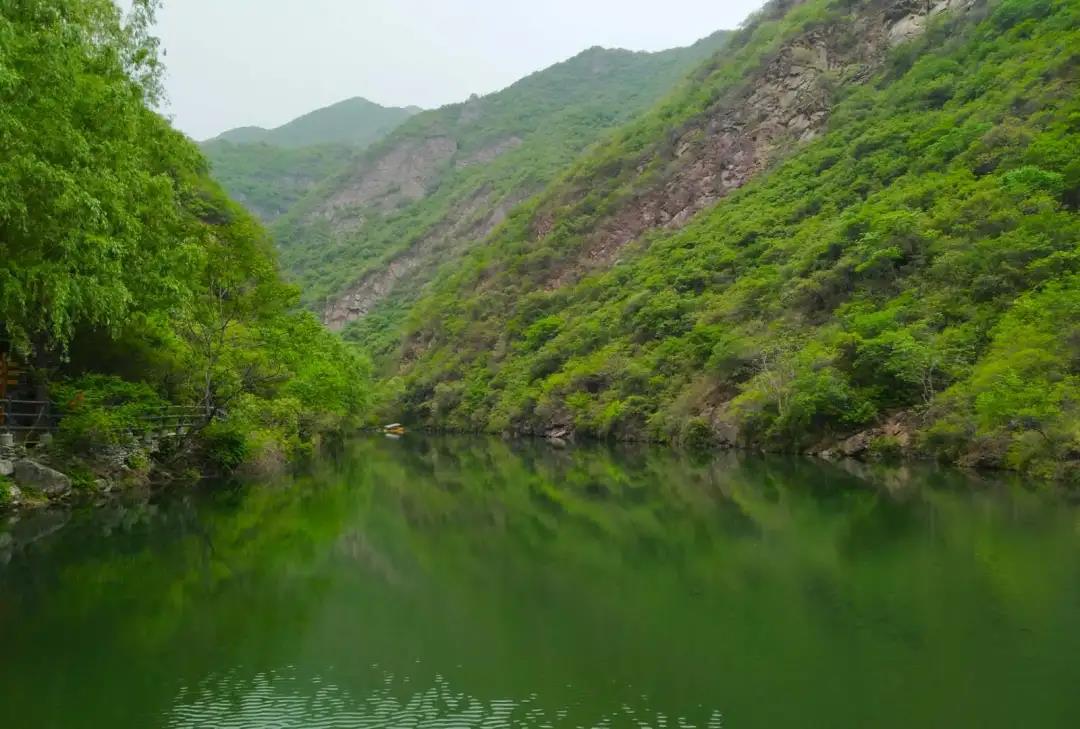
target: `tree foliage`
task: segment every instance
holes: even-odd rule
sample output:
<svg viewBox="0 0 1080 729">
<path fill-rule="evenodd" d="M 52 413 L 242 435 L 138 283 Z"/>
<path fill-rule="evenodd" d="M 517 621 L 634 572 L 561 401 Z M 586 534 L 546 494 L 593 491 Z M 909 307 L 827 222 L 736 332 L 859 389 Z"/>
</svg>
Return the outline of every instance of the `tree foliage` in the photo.
<svg viewBox="0 0 1080 729">
<path fill-rule="evenodd" d="M 348 347 L 321 329 L 309 314 L 296 312 L 297 292 L 282 281 L 270 239 L 248 213 L 227 198 L 207 176 L 207 165 L 198 149 L 155 112 L 160 76 L 156 40 L 149 35 L 157 3 L 140 0 L 125 17 L 110 0 L 4 0 L 0 5 L 0 315 L 0 325 L 17 350 L 38 366 L 38 376 L 57 380 L 80 375 L 111 375 L 143 386 L 174 402 L 202 406 L 211 417 L 224 419 L 243 437 L 256 434 L 286 454 L 362 413 L 368 376 L 366 366 Z M 79 402 L 105 402 L 116 380 L 101 376 L 78 379 L 86 391 Z"/>
</svg>

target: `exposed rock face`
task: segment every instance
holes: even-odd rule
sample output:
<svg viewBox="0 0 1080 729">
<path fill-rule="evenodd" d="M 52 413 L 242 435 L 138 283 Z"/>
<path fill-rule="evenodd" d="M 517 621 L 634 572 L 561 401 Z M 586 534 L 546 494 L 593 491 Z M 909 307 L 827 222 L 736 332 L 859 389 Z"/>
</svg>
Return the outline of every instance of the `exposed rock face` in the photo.
<svg viewBox="0 0 1080 729">
<path fill-rule="evenodd" d="M 518 191 L 501 200 L 489 190 L 479 189 L 465 202 L 451 208 L 449 214 L 428 232 L 416 240 L 409 249 L 384 267 L 361 277 L 339 296 L 327 304 L 323 314 L 324 324 L 338 332 L 348 323 L 367 315 L 412 275 L 436 267 L 439 261 L 458 255 L 467 244 L 484 238 L 503 221 L 511 209 L 536 190 Z M 434 137 L 419 147 L 406 145 L 392 149 L 376 162 L 373 169 L 363 172 L 359 178 L 329 202 L 323 214 L 331 216 L 338 231 L 359 230 L 366 220 L 359 208 L 374 206 L 385 211 L 405 202 L 412 202 L 425 198 L 436 175 L 458 152 L 457 143 L 448 137 Z M 515 135 L 459 157 L 452 165 L 457 169 L 487 164 L 522 145 L 524 141 Z"/>
<path fill-rule="evenodd" d="M 488 164 L 504 154 L 521 146 L 524 142 L 520 137 L 511 136 L 460 158 L 455 163 L 455 168 L 464 168 L 481 164 Z"/>
<path fill-rule="evenodd" d="M 356 178 L 336 195 L 329 199 L 319 212 L 324 216 L 334 220 L 342 230 L 357 226 L 363 220 L 350 216 L 343 216 L 338 220 L 337 211 L 348 208 L 373 207 L 384 211 L 391 210 L 403 203 L 419 200 L 427 196 L 431 184 L 441 170 L 453 157 L 457 150 L 457 142 L 450 137 L 438 136 L 424 139 L 411 139 L 408 144 L 396 145 L 370 165 L 364 165 Z"/>
<path fill-rule="evenodd" d="M 830 86 L 865 83 L 882 65 L 890 47 L 923 33 L 930 17 L 946 10 L 967 10 L 977 0 L 881 0 L 851 22 L 814 28 L 786 45 L 754 78 L 753 82 L 733 90 L 715 102 L 708 112 L 680 131 L 668 149 L 659 151 L 671 157 L 660 183 L 639 192 L 594 231 L 576 260 L 567 261 L 548 284 L 549 289 L 558 288 L 596 268 L 610 265 L 624 246 L 652 228 L 679 228 L 689 221 L 695 214 L 739 188 L 769 165 L 778 152 L 813 139 L 823 133 L 834 101 Z M 565 199 L 561 199 L 537 217 L 532 228 L 538 239 L 551 231 Z M 640 160 L 639 172 L 643 172 L 652 160 L 647 157 Z M 575 190 L 574 195 L 584 195 L 586 190 Z"/>
<path fill-rule="evenodd" d="M 512 208 L 535 191 L 517 192 L 503 200 L 486 190 L 478 190 L 467 202 L 456 207 L 430 231 L 415 241 L 410 249 L 381 269 L 361 277 L 338 297 L 328 303 L 323 315 L 324 323 L 337 332 L 348 323 L 366 315 L 395 291 L 404 279 L 435 266 L 439 259 L 457 255 L 466 244 L 484 238 L 503 221 Z M 403 145 L 392 149 L 363 171 L 354 182 L 328 201 L 321 214 L 331 219 L 338 233 L 359 229 L 365 224 L 364 208 L 385 212 L 405 203 L 417 201 L 426 197 L 438 174 L 458 154 L 457 142 L 448 137 L 432 137 L 419 144 Z M 489 163 L 522 145 L 524 141 L 517 136 L 504 139 L 460 158 L 452 165 L 458 169 Z"/>
<path fill-rule="evenodd" d="M 900 451 L 908 451 L 914 444 L 914 434 L 918 429 L 918 421 L 916 416 L 908 411 L 893 415 L 881 424 L 850 436 L 834 446 L 818 452 L 818 456 L 831 460 L 841 458 L 849 458 L 862 459 L 873 455 L 872 450 L 876 444 L 886 439 Z"/>
<path fill-rule="evenodd" d="M 924 32 L 930 17 L 949 10 L 968 10 L 976 0 L 902 0 L 893 4 L 886 12 L 886 19 L 889 24 L 888 38 L 890 45 L 894 46 L 916 38 Z"/>
<path fill-rule="evenodd" d="M 730 402 L 723 402 L 719 406 L 712 408 L 707 412 L 709 424 L 719 448 L 732 448 L 738 446 L 740 442 L 740 435 L 736 420 L 730 413 Z"/>
<path fill-rule="evenodd" d="M 16 482 L 24 487 L 37 489 L 50 498 L 55 498 L 63 496 L 70 492 L 72 486 L 70 478 L 64 474 L 34 461 L 27 459 L 17 461 L 14 465 L 14 475 Z"/>
<path fill-rule="evenodd" d="M 414 274 L 434 268 L 440 260 L 446 260 L 459 254 L 468 243 L 484 238 L 503 222 L 511 209 L 531 194 L 531 190 L 518 191 L 500 202 L 492 193 L 482 190 L 472 196 L 468 203 L 457 207 L 436 227 L 413 244 L 411 248 L 388 265 L 361 278 L 351 286 L 339 297 L 329 303 L 324 313 L 324 322 L 331 330 L 339 331 L 348 323 L 366 316 L 381 302 L 402 286 L 421 286 L 421 281 L 409 281 Z"/>
</svg>

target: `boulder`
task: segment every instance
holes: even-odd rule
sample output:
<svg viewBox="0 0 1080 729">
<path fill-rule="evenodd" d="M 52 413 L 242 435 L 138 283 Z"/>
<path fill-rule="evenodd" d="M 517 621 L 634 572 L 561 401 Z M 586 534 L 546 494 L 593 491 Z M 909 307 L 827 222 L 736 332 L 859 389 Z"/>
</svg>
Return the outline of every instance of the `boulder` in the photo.
<svg viewBox="0 0 1080 729">
<path fill-rule="evenodd" d="M 570 428 L 565 426 L 560 426 L 556 425 L 546 431 L 545 438 L 552 441 L 565 441 L 570 434 Z"/>
<path fill-rule="evenodd" d="M 25 487 L 37 489 L 50 498 L 60 497 L 70 492 L 72 485 L 69 477 L 60 472 L 29 459 L 24 459 L 14 463 L 14 476 L 17 483 Z"/>
<path fill-rule="evenodd" d="M 14 465 L 13 461 L 0 459 L 0 476 L 9 476 L 13 475 L 14 471 Z"/>
<path fill-rule="evenodd" d="M 860 456 L 866 453 L 869 449 L 874 436 L 874 430 L 868 430 L 855 435 L 843 441 L 839 446 L 839 451 L 845 456 L 850 458 Z"/>
</svg>

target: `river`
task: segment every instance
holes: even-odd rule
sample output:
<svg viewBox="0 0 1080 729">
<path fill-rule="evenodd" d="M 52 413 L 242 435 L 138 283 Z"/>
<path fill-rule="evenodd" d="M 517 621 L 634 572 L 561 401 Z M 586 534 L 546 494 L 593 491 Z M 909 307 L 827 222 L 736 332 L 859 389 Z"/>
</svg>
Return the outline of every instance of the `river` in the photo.
<svg viewBox="0 0 1080 729">
<path fill-rule="evenodd" d="M 1072 727 L 1080 716 L 1080 509 L 1059 497 L 1014 483 L 923 466 L 863 466 L 741 455 L 696 458 L 659 448 L 585 446 L 557 449 L 540 442 L 408 437 L 360 439 L 302 476 L 240 488 L 205 488 L 119 502 L 65 515 L 43 514 L 0 528 L 0 726 L 5 729 L 307 727 L 725 727 Z"/>
</svg>

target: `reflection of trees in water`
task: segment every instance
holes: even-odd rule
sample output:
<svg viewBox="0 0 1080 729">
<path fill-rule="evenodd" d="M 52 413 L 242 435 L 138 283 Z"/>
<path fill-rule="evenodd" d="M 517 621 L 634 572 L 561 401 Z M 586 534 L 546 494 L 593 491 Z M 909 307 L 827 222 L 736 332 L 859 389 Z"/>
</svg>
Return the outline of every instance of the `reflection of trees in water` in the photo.
<svg viewBox="0 0 1080 729">
<path fill-rule="evenodd" d="M 354 643 L 376 654 L 475 653 L 496 666 L 531 656 L 534 680 L 564 656 L 575 656 L 574 677 L 621 676 L 684 654 L 701 668 L 689 679 L 675 667 L 651 677 L 656 696 L 707 694 L 715 677 L 750 655 L 781 655 L 798 664 L 884 639 L 899 656 L 917 653 L 944 635 L 971 636 L 960 616 L 993 613 L 1049 625 L 1078 568 L 1074 513 L 1037 495 L 931 468 L 867 466 L 729 454 L 712 459 L 688 459 L 666 450 L 631 446 L 554 449 L 543 443 L 461 438 L 408 438 L 401 441 L 363 440 L 294 483 L 169 497 L 160 503 L 136 502 L 73 515 L 64 530 L 19 545 L 0 577 L 0 642 L 14 655 L 33 655 L 63 632 L 105 632 L 119 661 L 184 650 L 179 677 L 195 681 L 228 664 L 281 666 L 297 655 L 331 653 Z M 58 680 L 51 673 L 1 671 L 4 698 L 33 697 L 36 683 Z M 164 687 L 139 695 L 147 707 L 168 705 L 174 695 Z M 132 701 L 102 677 L 100 700 Z M 473 686 L 514 680 L 508 676 L 473 676 Z M 30 630 L 10 627 L 30 614 Z"/>
</svg>

